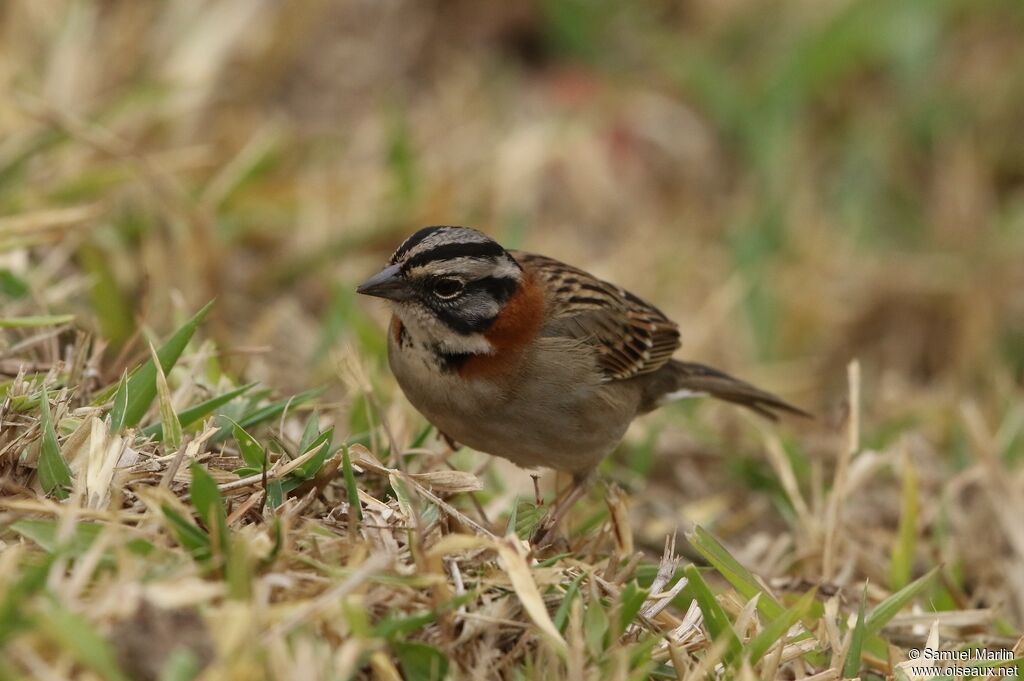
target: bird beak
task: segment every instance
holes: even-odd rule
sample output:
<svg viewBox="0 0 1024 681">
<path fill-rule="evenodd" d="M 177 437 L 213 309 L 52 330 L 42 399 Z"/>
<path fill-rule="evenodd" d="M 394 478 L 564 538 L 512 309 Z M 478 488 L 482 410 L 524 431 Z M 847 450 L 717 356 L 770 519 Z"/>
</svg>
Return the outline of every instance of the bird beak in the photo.
<svg viewBox="0 0 1024 681">
<path fill-rule="evenodd" d="M 411 296 L 411 292 L 401 274 L 399 265 L 389 265 L 357 287 L 356 293 L 383 298 L 397 301 L 406 300 Z"/>
</svg>

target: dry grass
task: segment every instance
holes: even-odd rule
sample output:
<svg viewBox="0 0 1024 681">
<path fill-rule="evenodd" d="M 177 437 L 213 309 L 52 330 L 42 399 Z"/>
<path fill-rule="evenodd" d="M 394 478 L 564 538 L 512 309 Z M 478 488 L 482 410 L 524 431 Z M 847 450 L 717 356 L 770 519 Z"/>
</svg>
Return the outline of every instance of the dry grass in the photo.
<svg viewBox="0 0 1024 681">
<path fill-rule="evenodd" d="M 1024 12 L 1011 0 L 770 6 L 754 2 L 633 5 L 566 0 L 499 6 L 468 2 L 163 2 L 47 0 L 2 5 L 0 13 L 0 260 L 0 679 L 385 678 L 773 678 L 910 677 L 908 650 L 932 644 L 1024 652 L 1024 400 L 1024 150 L 1018 128 L 1024 104 Z M 556 255 L 631 287 L 682 323 L 687 356 L 731 369 L 817 412 L 814 424 L 773 427 L 722 406 L 683 404 L 643 420 L 602 470 L 604 481 L 573 513 L 564 545 L 540 554 L 524 540 L 541 513 L 528 474 L 470 451 L 448 452 L 400 397 L 384 363 L 381 309 L 356 300 L 351 288 L 417 225 L 454 221 L 483 227 L 506 243 Z M 186 320 L 213 298 L 205 319 Z"/>
</svg>

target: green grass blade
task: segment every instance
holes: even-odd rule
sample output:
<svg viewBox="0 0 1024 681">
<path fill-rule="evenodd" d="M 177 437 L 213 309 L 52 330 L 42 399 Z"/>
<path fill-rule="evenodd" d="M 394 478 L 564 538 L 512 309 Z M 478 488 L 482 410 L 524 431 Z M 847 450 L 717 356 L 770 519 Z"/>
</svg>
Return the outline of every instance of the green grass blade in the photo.
<svg viewBox="0 0 1024 681">
<path fill-rule="evenodd" d="M 182 438 L 182 428 L 179 420 L 173 408 L 170 391 L 165 374 L 157 359 L 156 350 L 150 343 L 150 350 L 156 372 L 156 380 L 159 408 L 164 434 L 164 442 L 170 450 L 175 451 L 181 446 Z"/>
<path fill-rule="evenodd" d="M 22 536 L 32 540 L 48 553 L 52 553 L 61 550 L 74 557 L 82 556 L 91 546 L 104 527 L 100 524 L 87 522 L 76 522 L 72 535 L 62 543 L 58 541 L 58 523 L 53 520 L 23 518 L 11 524 L 10 528 Z"/>
<path fill-rule="evenodd" d="M 252 382 L 205 401 L 199 404 L 181 411 L 177 416 L 182 428 L 186 428 L 212 413 L 217 409 L 245 393 L 257 385 L 257 382 Z M 161 422 L 149 426 L 142 430 L 142 436 L 151 437 L 158 441 L 163 439 L 163 427 Z"/>
<path fill-rule="evenodd" d="M 414 449 L 422 447 L 433 429 L 433 424 L 427 423 L 421 431 L 416 436 L 410 444 L 409 448 Z"/>
<path fill-rule="evenodd" d="M 212 553 L 211 545 L 209 536 L 198 527 L 190 520 L 185 518 L 169 505 L 162 505 L 161 511 L 168 525 L 175 536 L 179 544 L 187 550 L 194 560 L 201 562 L 207 561 Z"/>
<path fill-rule="evenodd" d="M 782 605 L 764 590 L 751 573 L 744 567 L 708 532 L 698 525 L 694 532 L 687 534 L 687 540 L 747 601 L 760 592 L 757 609 L 770 620 L 774 620 L 782 616 L 785 610 Z"/>
<path fill-rule="evenodd" d="M 628 583 L 622 591 L 620 599 L 620 603 L 618 615 L 618 635 L 624 634 L 629 626 L 637 616 L 645 601 L 648 595 L 647 589 L 641 589 L 635 580 Z"/>
<path fill-rule="evenodd" d="M 319 416 L 317 412 L 313 412 L 310 416 L 306 423 L 302 434 L 300 438 L 298 450 L 299 455 L 308 451 L 311 445 L 317 438 L 320 433 L 319 426 Z"/>
<path fill-rule="evenodd" d="M 53 602 L 44 607 L 38 608 L 34 614 L 34 619 L 40 632 L 47 636 L 60 649 L 67 651 L 83 666 L 93 671 L 107 681 L 129 681 L 117 665 L 114 652 L 107 641 L 101 637 L 94 625 L 80 616 L 67 610 L 60 603 Z"/>
<path fill-rule="evenodd" d="M 253 567 L 244 541 L 239 539 L 228 542 L 228 549 L 225 560 L 224 580 L 227 584 L 229 598 L 242 601 L 249 599 L 252 592 Z"/>
<path fill-rule="evenodd" d="M 5 585 L 5 590 L 0 596 L 0 648 L 4 645 L 9 639 L 30 624 L 25 608 L 25 603 L 38 592 L 45 588 L 49 572 L 55 557 L 49 554 L 43 561 L 27 563 L 20 566 L 20 574 Z"/>
<path fill-rule="evenodd" d="M 334 433 L 334 428 L 333 426 L 318 434 L 310 441 L 301 446 L 299 450 L 299 456 L 303 455 L 315 449 L 327 452 L 331 451 L 331 445 L 333 441 Z"/>
<path fill-rule="evenodd" d="M 913 565 L 917 533 L 918 515 L 918 488 L 916 471 L 909 456 L 904 455 L 900 519 L 897 540 L 893 550 L 890 568 L 890 589 L 897 592 L 909 583 Z"/>
<path fill-rule="evenodd" d="M 359 500 L 355 477 L 350 458 L 349 450 L 346 446 L 342 451 L 342 466 L 347 495 L 347 499 L 351 509 L 350 513 L 354 513 L 355 520 L 362 521 L 361 505 Z"/>
<path fill-rule="evenodd" d="M 277 508 L 284 502 L 284 488 L 281 480 L 275 479 L 267 482 L 267 502 L 271 508 Z"/>
<path fill-rule="evenodd" d="M 237 424 L 243 428 L 247 428 L 278 417 L 288 409 L 297 407 L 313 399 L 323 393 L 322 387 L 305 391 L 285 400 L 280 400 L 250 413 L 243 417 L 238 419 Z M 215 444 L 222 441 L 232 434 L 234 422 L 230 422 L 225 425 L 211 438 L 210 443 Z"/>
<path fill-rule="evenodd" d="M 862 592 L 858 610 L 858 617 L 852 634 L 850 647 L 844 664 L 843 678 L 854 678 L 858 676 L 861 666 L 861 659 L 865 636 L 866 585 Z"/>
<path fill-rule="evenodd" d="M 803 595 L 792 607 L 788 609 L 779 617 L 772 621 L 747 644 L 747 656 L 751 665 L 755 665 L 795 624 L 806 616 L 812 607 L 817 593 L 816 588 Z"/>
<path fill-rule="evenodd" d="M 0 268 L 0 294 L 14 300 L 19 300 L 25 298 L 28 294 L 30 290 L 28 285 L 24 279 L 13 273 L 10 269 L 4 268 Z"/>
<path fill-rule="evenodd" d="M 44 385 L 40 402 L 42 438 L 38 468 L 39 478 L 44 491 L 49 495 L 53 495 L 60 499 L 66 499 L 72 483 L 72 477 L 70 469 L 61 454 L 51 414 L 47 392 Z"/>
<path fill-rule="evenodd" d="M 446 678 L 449 664 L 448 658 L 438 649 L 423 643 L 415 642 L 393 642 L 391 646 L 399 662 L 404 678 L 410 681 L 440 681 Z"/>
<path fill-rule="evenodd" d="M 566 592 L 552 621 L 555 627 L 560 633 L 564 633 L 565 627 L 567 623 L 572 601 L 577 597 L 580 585 L 588 573 L 582 571 L 570 584 Z"/>
<path fill-rule="evenodd" d="M 55 553 L 76 558 L 85 554 L 91 547 L 104 528 L 101 523 L 82 521 L 76 523 L 70 536 L 65 538 L 58 534 L 58 521 L 50 520 L 24 518 L 11 524 L 10 529 L 35 543 L 47 553 Z M 151 554 L 155 548 L 152 543 L 140 537 L 136 537 L 124 543 L 124 547 L 137 556 L 146 556 Z"/>
<path fill-rule="evenodd" d="M 263 446 L 238 424 L 234 423 L 232 430 L 234 438 L 238 446 L 241 457 L 249 466 L 257 470 L 262 471 L 266 463 L 266 455 Z"/>
<path fill-rule="evenodd" d="M 77 255 L 84 272 L 92 283 L 89 290 L 91 307 L 99 325 L 102 336 L 110 341 L 114 347 L 121 347 L 131 336 L 135 327 L 132 305 L 114 273 L 109 251 L 93 243 L 89 240 L 78 249 Z"/>
<path fill-rule="evenodd" d="M 742 650 L 740 642 L 725 612 L 695 566 L 690 564 L 684 570 L 684 574 L 688 580 L 687 586 L 682 590 L 698 603 L 704 618 L 704 622 L 713 640 L 718 641 L 725 639 L 727 643 L 724 659 L 728 665 L 740 657 Z"/>
<path fill-rule="evenodd" d="M 129 398 L 124 418 L 124 427 L 131 427 L 137 425 L 145 415 L 157 394 L 157 371 L 153 359 L 148 360 L 130 376 L 127 389 Z M 169 373 L 178 360 L 200 324 L 206 316 L 213 305 L 211 300 L 175 332 L 172 336 L 156 353 L 163 373 Z M 104 402 L 108 397 L 101 395 Z"/>
<path fill-rule="evenodd" d="M 320 448 L 316 454 L 304 464 L 295 469 L 294 474 L 303 479 L 309 479 L 314 477 L 320 470 L 323 465 L 333 453 L 332 444 L 334 432 L 334 428 L 332 427 L 320 434 L 304 448 L 300 449 L 299 455 L 303 455 L 314 449 Z"/>
<path fill-rule="evenodd" d="M 533 535 L 545 516 L 546 510 L 544 506 L 538 506 L 532 498 L 517 497 L 513 509 L 513 513 L 509 519 L 509 526 L 516 536 L 525 539 Z"/>
<path fill-rule="evenodd" d="M 599 598 L 592 598 L 585 608 L 583 620 L 583 630 L 586 646 L 593 659 L 598 659 L 605 650 L 607 636 L 610 626 L 609 618 Z"/>
<path fill-rule="evenodd" d="M 34 316 L 0 318 L 0 328 L 30 328 L 48 326 L 57 326 L 69 323 L 74 320 L 74 315 L 56 315 Z"/>
<path fill-rule="evenodd" d="M 111 420 L 111 433 L 119 433 L 124 430 L 128 403 L 128 373 L 124 372 L 115 393 L 112 407 L 110 412 Z"/>
<path fill-rule="evenodd" d="M 192 503 L 198 515 L 206 525 L 211 537 L 211 546 L 216 546 L 220 551 L 220 555 L 226 559 L 228 548 L 228 531 L 224 504 L 216 483 L 207 471 L 199 463 L 193 463 L 190 468 L 192 479 L 190 487 L 190 495 Z"/>
<path fill-rule="evenodd" d="M 470 591 L 441 603 L 437 609 L 408 615 L 387 615 L 373 626 L 371 633 L 373 637 L 391 640 L 399 640 L 422 629 L 427 625 L 436 621 L 441 613 L 453 611 L 479 598 L 479 594 Z"/>
<path fill-rule="evenodd" d="M 518 520 L 518 515 L 519 497 L 517 496 L 514 500 L 511 511 L 508 518 L 506 526 L 505 535 L 514 534 Z"/>
<path fill-rule="evenodd" d="M 408 518 L 413 519 L 416 514 L 416 510 L 413 506 L 408 490 L 404 482 L 399 475 L 392 473 L 388 477 L 396 500 L 402 513 Z M 348 455 L 348 451 L 343 451 L 343 470 L 345 469 L 344 460 Z M 349 500 L 351 504 L 351 496 Z"/>
<path fill-rule="evenodd" d="M 388 617 L 375 625 L 373 632 L 374 636 L 379 638 L 392 639 L 412 633 L 437 620 L 439 614 L 434 610 L 405 617 Z"/>
<path fill-rule="evenodd" d="M 936 567 L 899 591 L 891 595 L 876 606 L 866 620 L 865 628 L 867 635 L 875 635 L 895 616 L 928 586 L 938 573 L 940 567 Z"/>
</svg>

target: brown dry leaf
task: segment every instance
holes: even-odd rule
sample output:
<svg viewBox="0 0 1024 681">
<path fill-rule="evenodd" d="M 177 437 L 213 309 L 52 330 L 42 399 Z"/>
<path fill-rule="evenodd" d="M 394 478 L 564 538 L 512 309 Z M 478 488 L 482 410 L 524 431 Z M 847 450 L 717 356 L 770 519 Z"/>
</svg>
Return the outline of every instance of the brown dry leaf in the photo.
<svg viewBox="0 0 1024 681">
<path fill-rule="evenodd" d="M 361 444 L 356 443 L 349 446 L 349 451 L 351 460 L 354 466 L 369 470 L 382 475 L 388 475 L 394 471 L 381 464 L 371 452 L 368 448 Z"/>
<path fill-rule="evenodd" d="M 440 470 L 423 473 L 412 474 L 410 477 L 427 486 L 434 492 L 444 494 L 479 491 L 483 489 L 483 484 L 481 480 L 471 473 L 463 471 L 449 470 Z"/>
<path fill-rule="evenodd" d="M 186 576 L 148 585 L 143 588 L 143 593 L 145 600 L 160 608 L 173 609 L 197 606 L 223 597 L 226 591 L 224 584 L 212 582 L 193 576 Z"/>
<path fill-rule="evenodd" d="M 450 534 L 443 537 L 433 544 L 427 552 L 428 556 L 442 556 L 484 548 L 490 548 L 494 547 L 494 542 L 485 537 L 476 535 L 462 534 Z"/>
<path fill-rule="evenodd" d="M 61 454 L 73 472 L 77 475 L 82 466 L 80 459 L 83 450 L 92 435 L 92 428 L 91 419 L 87 418 L 82 420 L 65 442 L 61 448 Z"/>
<path fill-rule="evenodd" d="M 102 213 L 103 207 L 98 203 L 63 208 L 42 210 L 7 216 L 0 218 L 0 235 L 7 236 L 18 234 L 23 234 L 39 230 L 61 229 L 90 220 Z"/>
<path fill-rule="evenodd" d="M 392 487 L 395 491 L 397 503 L 400 511 L 405 518 L 411 520 L 417 517 L 408 494 L 408 491 L 402 483 L 400 476 L 397 474 L 390 474 L 388 477 Z"/>
<path fill-rule="evenodd" d="M 110 489 L 116 467 L 121 458 L 125 443 L 122 437 L 108 433 L 106 426 L 99 418 L 93 417 L 90 420 L 91 430 L 84 477 L 88 507 L 95 509 L 105 508 L 110 498 Z"/>
<path fill-rule="evenodd" d="M 444 494 L 478 491 L 483 489 L 483 483 L 479 478 L 470 472 L 454 470 L 439 470 L 421 473 L 409 474 L 410 478 L 437 493 Z M 350 447 L 350 454 L 354 465 L 378 474 L 390 476 L 401 473 L 396 469 L 390 468 L 379 463 L 367 448 L 359 444 L 355 444 Z"/>
<path fill-rule="evenodd" d="M 501 562 L 524 609 L 540 630 L 563 650 L 567 650 L 567 644 L 553 623 L 526 560 L 526 551 L 521 542 L 512 536 L 497 539 L 496 546 Z"/>
</svg>

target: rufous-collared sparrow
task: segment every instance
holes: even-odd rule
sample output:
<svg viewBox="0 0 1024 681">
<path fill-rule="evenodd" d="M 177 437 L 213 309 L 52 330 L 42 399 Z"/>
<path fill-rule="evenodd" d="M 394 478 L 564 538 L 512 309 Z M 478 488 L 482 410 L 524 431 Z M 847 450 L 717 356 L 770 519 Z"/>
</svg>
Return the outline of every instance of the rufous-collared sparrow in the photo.
<svg viewBox="0 0 1024 681">
<path fill-rule="evenodd" d="M 744 406 L 772 419 L 777 411 L 806 414 L 773 395 L 712 368 L 671 358 L 680 345 L 678 326 L 655 307 L 626 290 L 552 258 L 506 249 L 483 233 L 463 226 L 433 226 L 419 230 L 399 246 L 384 269 L 358 287 L 358 293 L 389 299 L 393 311 L 388 342 L 389 365 L 408 399 L 443 435 L 479 451 L 502 457 L 524 467 L 544 466 L 573 474 L 576 483 L 560 507 L 562 513 L 575 501 L 590 473 L 618 444 L 633 419 L 672 400 L 705 394 Z"/>
</svg>

